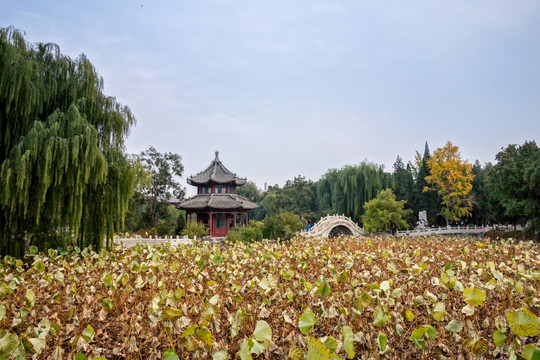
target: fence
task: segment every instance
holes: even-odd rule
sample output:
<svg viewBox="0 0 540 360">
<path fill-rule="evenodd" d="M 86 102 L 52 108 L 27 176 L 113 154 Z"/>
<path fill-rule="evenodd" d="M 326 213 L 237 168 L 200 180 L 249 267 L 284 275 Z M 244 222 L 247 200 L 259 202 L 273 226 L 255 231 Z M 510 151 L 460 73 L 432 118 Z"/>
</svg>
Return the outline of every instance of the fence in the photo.
<svg viewBox="0 0 540 360">
<path fill-rule="evenodd" d="M 124 243 L 128 248 L 134 246 L 138 243 L 159 244 L 164 244 L 169 243 L 175 246 L 183 244 L 190 244 L 197 240 L 197 238 L 191 239 L 186 236 L 181 237 L 179 236 L 174 237 L 170 236 L 167 236 L 163 238 L 154 237 L 146 238 L 137 237 L 131 238 L 114 238 L 114 243 Z"/>
<path fill-rule="evenodd" d="M 457 226 L 439 227 L 435 227 L 423 229 L 415 229 L 411 230 L 399 231 L 397 233 L 398 236 L 413 236 L 436 235 L 444 235 L 457 234 L 470 235 L 483 234 L 492 229 L 494 227 L 486 226 L 478 226 L 473 226 L 463 227 Z"/>
</svg>

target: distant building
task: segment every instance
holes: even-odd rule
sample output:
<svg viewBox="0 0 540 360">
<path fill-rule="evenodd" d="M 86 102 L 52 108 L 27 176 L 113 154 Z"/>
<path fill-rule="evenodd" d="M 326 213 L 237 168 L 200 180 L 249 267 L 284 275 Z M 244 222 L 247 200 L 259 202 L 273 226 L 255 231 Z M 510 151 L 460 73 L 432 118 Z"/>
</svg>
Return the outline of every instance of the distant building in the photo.
<svg viewBox="0 0 540 360">
<path fill-rule="evenodd" d="M 187 183 L 197 187 L 197 193 L 198 194 L 179 204 L 180 208 L 186 210 L 188 222 L 192 221 L 193 214 L 196 216 L 196 220 L 204 224 L 209 227 L 210 236 L 215 237 L 227 236 L 228 232 L 238 226 L 247 226 L 248 222 L 248 211 L 257 208 L 257 204 L 252 202 L 241 196 L 236 194 L 237 187 L 245 184 L 247 179 L 238 177 L 226 168 L 219 159 L 219 152 L 216 151 L 215 158 L 210 165 L 204 170 L 196 175 L 189 176 Z"/>
</svg>

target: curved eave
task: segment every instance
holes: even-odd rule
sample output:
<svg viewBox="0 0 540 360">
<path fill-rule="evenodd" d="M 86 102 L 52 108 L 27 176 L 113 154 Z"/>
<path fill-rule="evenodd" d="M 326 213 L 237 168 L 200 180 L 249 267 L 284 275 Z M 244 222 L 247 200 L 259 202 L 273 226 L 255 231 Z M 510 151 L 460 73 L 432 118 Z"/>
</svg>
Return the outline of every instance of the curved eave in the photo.
<svg viewBox="0 0 540 360">
<path fill-rule="evenodd" d="M 216 157 L 207 168 L 195 175 L 190 176 L 187 180 L 188 184 L 196 186 L 199 185 L 203 185 L 212 183 L 221 184 L 226 184 L 234 182 L 236 186 L 240 186 L 246 183 L 246 179 L 244 178 L 236 177 L 238 176 L 225 167 L 218 157 L 219 153 L 216 151 Z"/>
<path fill-rule="evenodd" d="M 258 205 L 239 195 L 233 194 L 198 194 L 183 202 L 178 206 L 182 209 L 189 210 L 202 210 L 209 209 L 224 210 L 252 210 L 258 207 Z"/>
<path fill-rule="evenodd" d="M 202 178 L 199 178 L 191 177 L 187 179 L 187 183 L 190 185 L 198 186 L 199 185 L 208 185 L 213 183 L 218 184 L 227 184 L 233 182 L 236 186 L 240 186 L 244 185 L 247 181 L 247 179 L 245 178 L 241 178 L 237 177 L 229 179 L 218 178 L 214 177 L 214 178 L 210 177 L 206 179 Z"/>
</svg>

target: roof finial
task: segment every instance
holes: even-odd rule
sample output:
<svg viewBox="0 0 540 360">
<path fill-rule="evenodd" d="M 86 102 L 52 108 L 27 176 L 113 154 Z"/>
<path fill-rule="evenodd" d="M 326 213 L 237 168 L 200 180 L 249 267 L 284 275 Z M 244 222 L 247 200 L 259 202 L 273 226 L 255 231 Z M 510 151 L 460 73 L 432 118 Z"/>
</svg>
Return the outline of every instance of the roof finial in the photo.
<svg viewBox="0 0 540 360">
<path fill-rule="evenodd" d="M 219 155 L 219 151 L 215 151 L 215 160 L 218 160 Z"/>
</svg>

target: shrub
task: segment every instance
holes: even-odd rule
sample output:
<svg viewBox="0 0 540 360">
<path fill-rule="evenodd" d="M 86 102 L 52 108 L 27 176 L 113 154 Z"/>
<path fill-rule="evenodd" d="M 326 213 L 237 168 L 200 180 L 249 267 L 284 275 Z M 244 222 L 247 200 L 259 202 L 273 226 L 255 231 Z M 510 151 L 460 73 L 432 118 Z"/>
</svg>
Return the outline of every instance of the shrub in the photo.
<svg viewBox="0 0 540 360">
<path fill-rule="evenodd" d="M 159 238 L 160 237 L 164 237 L 170 234 L 171 232 L 171 227 L 166 223 L 162 220 L 160 220 L 157 225 L 156 228 L 156 232 Z"/>
<path fill-rule="evenodd" d="M 276 215 L 267 215 L 263 221 L 262 234 L 264 238 L 271 239 L 276 239 L 289 240 L 299 231 L 304 228 L 304 221 L 297 215 L 291 212 L 284 212 Z"/>
<path fill-rule="evenodd" d="M 250 221 L 248 227 L 238 227 L 230 231 L 226 238 L 226 241 L 235 242 L 239 241 L 248 242 L 258 241 L 262 240 L 263 236 L 262 235 L 262 231 L 263 223 L 255 221 Z"/>
<path fill-rule="evenodd" d="M 196 236 L 199 238 L 201 238 L 208 235 L 209 234 L 209 230 L 203 223 L 195 221 L 190 221 L 180 235 L 185 236 L 187 236 L 192 239 Z"/>
<path fill-rule="evenodd" d="M 508 231 L 500 229 L 492 229 L 487 232 L 486 231 L 485 237 L 492 239 L 504 239 L 506 240 L 511 238 L 514 239 L 519 240 L 523 240 L 525 239 L 525 235 L 522 231 L 518 230 L 510 230 Z"/>
</svg>

